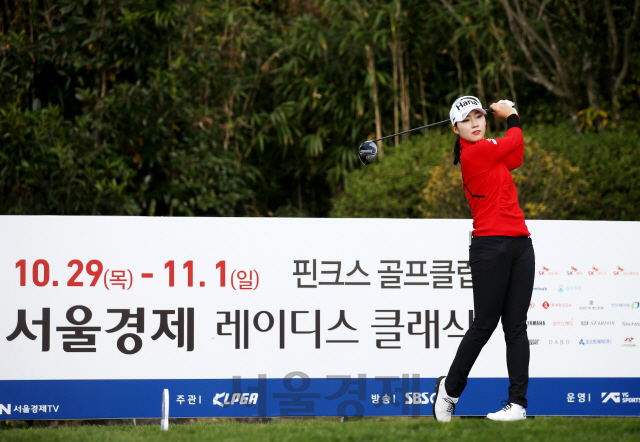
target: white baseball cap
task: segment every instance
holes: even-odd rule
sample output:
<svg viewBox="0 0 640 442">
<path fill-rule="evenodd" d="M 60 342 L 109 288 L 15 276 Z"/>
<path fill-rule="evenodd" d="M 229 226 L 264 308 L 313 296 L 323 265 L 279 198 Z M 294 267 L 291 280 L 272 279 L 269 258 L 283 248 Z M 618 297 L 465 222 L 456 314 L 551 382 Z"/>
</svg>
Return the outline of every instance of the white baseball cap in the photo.
<svg viewBox="0 0 640 442">
<path fill-rule="evenodd" d="M 477 97 L 471 96 L 464 96 L 455 100 L 451 107 L 450 114 L 450 120 L 452 125 L 454 125 L 458 122 L 464 120 L 470 112 L 474 110 L 478 110 L 486 115 L 486 112 L 483 107 L 480 101 Z"/>
</svg>

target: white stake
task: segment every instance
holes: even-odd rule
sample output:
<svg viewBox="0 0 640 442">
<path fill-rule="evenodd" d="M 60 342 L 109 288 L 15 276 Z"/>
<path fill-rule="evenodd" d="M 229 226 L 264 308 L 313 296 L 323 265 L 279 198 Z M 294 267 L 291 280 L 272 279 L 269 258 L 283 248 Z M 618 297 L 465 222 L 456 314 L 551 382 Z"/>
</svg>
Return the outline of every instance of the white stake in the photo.
<svg viewBox="0 0 640 442">
<path fill-rule="evenodd" d="M 162 404 L 161 427 L 161 431 L 168 431 L 169 427 L 169 393 L 168 389 L 163 389 Z"/>
</svg>

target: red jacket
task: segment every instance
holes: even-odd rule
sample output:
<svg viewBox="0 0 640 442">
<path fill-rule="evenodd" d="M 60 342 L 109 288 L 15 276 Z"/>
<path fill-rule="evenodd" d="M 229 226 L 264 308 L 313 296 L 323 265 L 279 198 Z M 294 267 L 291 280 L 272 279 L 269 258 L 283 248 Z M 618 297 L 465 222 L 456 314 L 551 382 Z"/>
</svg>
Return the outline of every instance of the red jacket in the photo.
<svg viewBox="0 0 640 442">
<path fill-rule="evenodd" d="M 505 137 L 497 139 L 484 139 L 474 143 L 460 139 L 461 150 L 460 159 L 462 167 L 463 186 L 473 217 L 474 236 L 507 236 L 514 237 L 530 235 L 526 225 L 523 213 L 518 204 L 516 187 L 509 171 L 518 167 L 522 164 L 524 148 L 522 133 L 519 119 L 515 114 L 506 119 L 509 127 Z"/>
</svg>

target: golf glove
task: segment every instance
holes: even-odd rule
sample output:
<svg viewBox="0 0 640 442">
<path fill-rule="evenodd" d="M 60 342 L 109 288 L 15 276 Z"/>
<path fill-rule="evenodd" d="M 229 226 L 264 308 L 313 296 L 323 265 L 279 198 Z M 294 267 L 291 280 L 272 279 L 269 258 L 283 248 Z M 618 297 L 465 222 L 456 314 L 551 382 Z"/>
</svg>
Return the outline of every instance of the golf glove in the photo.
<svg viewBox="0 0 640 442">
<path fill-rule="evenodd" d="M 518 115 L 518 113 L 515 107 L 515 103 L 509 100 L 501 100 L 497 102 L 500 103 L 505 103 L 512 107 L 517 115 Z"/>
</svg>

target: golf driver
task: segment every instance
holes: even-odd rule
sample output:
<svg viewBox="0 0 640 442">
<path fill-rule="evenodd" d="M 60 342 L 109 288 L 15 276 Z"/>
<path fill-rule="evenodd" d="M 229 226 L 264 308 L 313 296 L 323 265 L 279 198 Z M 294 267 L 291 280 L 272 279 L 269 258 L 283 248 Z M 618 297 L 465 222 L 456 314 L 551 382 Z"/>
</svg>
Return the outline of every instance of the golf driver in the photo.
<svg viewBox="0 0 640 442">
<path fill-rule="evenodd" d="M 395 134 L 372 140 L 362 143 L 359 148 L 358 155 L 360 160 L 364 165 L 368 165 L 372 163 L 375 159 L 377 155 L 378 151 L 377 146 L 374 142 L 397 136 L 407 133 L 439 125 L 446 123 L 450 123 L 449 119 L 438 122 L 419 127 Z M 486 113 L 493 113 L 493 109 L 484 109 Z"/>
</svg>

